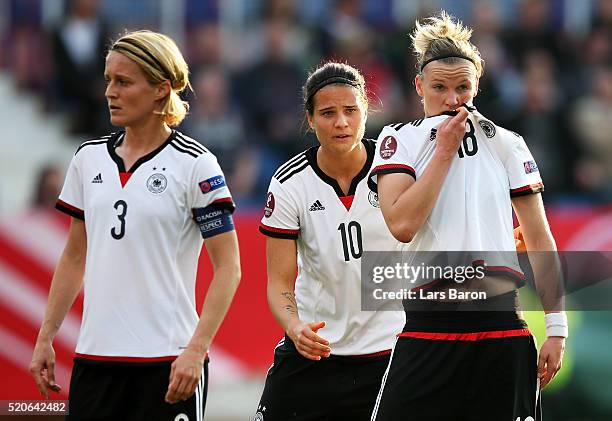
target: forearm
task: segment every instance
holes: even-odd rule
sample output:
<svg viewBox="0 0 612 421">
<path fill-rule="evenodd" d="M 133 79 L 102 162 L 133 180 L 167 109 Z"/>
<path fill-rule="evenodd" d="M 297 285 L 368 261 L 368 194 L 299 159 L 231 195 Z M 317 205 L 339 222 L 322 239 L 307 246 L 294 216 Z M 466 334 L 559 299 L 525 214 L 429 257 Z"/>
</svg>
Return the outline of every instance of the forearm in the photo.
<svg viewBox="0 0 612 421">
<path fill-rule="evenodd" d="M 202 355 L 206 353 L 230 306 L 241 277 L 239 264 L 216 268 L 202 307 L 201 315 L 193 335 L 187 347 L 195 350 Z"/>
<path fill-rule="evenodd" d="M 68 256 L 64 253 L 61 257 L 53 277 L 49 294 L 47 306 L 42 324 L 38 336 L 38 341 L 52 341 L 59 329 L 67 313 L 74 302 L 82 286 L 85 265 L 84 256 L 78 256 L 72 257 Z"/>
<path fill-rule="evenodd" d="M 269 280 L 268 284 L 267 293 L 268 301 L 270 309 L 273 315 L 285 332 L 290 333 L 291 329 L 290 329 L 293 324 L 300 322 L 294 290 L 291 282 L 286 282 Z"/>
</svg>

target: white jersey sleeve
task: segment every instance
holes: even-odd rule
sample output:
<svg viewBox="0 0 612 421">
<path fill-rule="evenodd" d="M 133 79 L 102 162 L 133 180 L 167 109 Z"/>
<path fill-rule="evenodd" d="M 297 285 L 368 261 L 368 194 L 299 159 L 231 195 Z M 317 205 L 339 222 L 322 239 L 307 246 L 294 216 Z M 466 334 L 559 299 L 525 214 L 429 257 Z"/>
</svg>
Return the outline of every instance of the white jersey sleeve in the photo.
<svg viewBox="0 0 612 421">
<path fill-rule="evenodd" d="M 188 198 L 191 209 L 200 209 L 205 208 L 211 205 L 221 205 L 233 211 L 235 207 L 223 173 L 215 157 L 210 153 L 206 153 L 199 156 L 195 162 L 190 182 L 191 184 L 188 189 Z"/>
<path fill-rule="evenodd" d="M 83 184 L 81 170 L 80 166 L 81 158 L 77 151 L 71 161 L 66 174 L 65 181 L 56 205 L 58 209 L 78 219 L 84 220 L 85 204 L 84 206 Z"/>
<path fill-rule="evenodd" d="M 378 138 L 376 151 L 372 168 L 368 178 L 368 186 L 372 191 L 377 192 L 377 177 L 379 174 L 402 173 L 408 174 L 416 179 L 415 169 L 417 156 L 408 146 L 407 142 L 399 136 L 397 131 L 391 126 L 385 126 L 382 130 Z"/>
<path fill-rule="evenodd" d="M 281 183 L 276 178 L 272 178 L 267 195 L 265 207 L 259 230 L 264 234 L 271 237 L 290 239 L 297 239 L 300 229 L 298 207 L 294 199 Z"/>
<path fill-rule="evenodd" d="M 511 197 L 515 197 L 535 193 L 539 193 L 543 191 L 544 187 L 538 167 L 523 138 L 519 135 L 507 130 L 503 130 L 500 143 L 501 149 L 500 154 L 509 179 L 510 193 Z"/>
</svg>

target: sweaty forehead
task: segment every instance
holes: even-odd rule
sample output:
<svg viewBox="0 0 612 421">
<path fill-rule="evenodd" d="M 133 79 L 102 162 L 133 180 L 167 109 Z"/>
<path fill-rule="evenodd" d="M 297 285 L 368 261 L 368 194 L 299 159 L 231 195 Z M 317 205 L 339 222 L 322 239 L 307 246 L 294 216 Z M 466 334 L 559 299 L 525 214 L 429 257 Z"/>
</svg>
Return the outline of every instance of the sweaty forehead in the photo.
<svg viewBox="0 0 612 421">
<path fill-rule="evenodd" d="M 465 61 L 465 63 L 449 64 L 443 63 L 439 61 L 435 61 L 428 64 L 423 70 L 423 74 L 427 79 L 434 80 L 432 79 L 439 80 L 456 81 L 463 80 L 476 80 L 476 68 L 472 63 Z"/>
</svg>

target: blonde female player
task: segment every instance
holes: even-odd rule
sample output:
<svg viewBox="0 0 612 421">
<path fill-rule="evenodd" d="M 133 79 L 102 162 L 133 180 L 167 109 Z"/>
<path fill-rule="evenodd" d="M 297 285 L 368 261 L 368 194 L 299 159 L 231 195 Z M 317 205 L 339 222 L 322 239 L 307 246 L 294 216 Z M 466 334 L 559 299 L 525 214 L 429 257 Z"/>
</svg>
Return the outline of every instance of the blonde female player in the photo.
<svg viewBox="0 0 612 421">
<path fill-rule="evenodd" d="M 298 155 L 280 167 L 271 181 L 260 231 L 267 236 L 268 298 L 270 309 L 287 334 L 276 348 L 255 419 L 259 421 L 316 420 L 368 420 L 389 358 L 395 334 L 401 330 L 404 314 L 400 311 L 390 311 L 394 303 L 382 303 L 378 311 L 361 311 L 361 260 L 364 250 L 395 250 L 398 244 L 385 226 L 376 195 L 368 190 L 365 179 L 371 169 L 375 148 L 374 142 L 363 138 L 368 106 L 364 79 L 357 69 L 345 64 L 329 62 L 312 72 L 303 88 L 306 117 L 320 144 Z"/>
<path fill-rule="evenodd" d="M 182 121 L 189 107 L 178 96 L 189 85 L 188 68 L 178 48 L 170 38 L 156 32 L 138 31 L 125 34 L 113 43 L 106 58 L 105 77 L 107 82 L 106 95 L 112 124 L 125 129 L 82 144 L 75 153 L 56 207 L 72 216 L 68 240 L 53 277 L 46 313 L 37 340 L 30 368 L 41 394 L 48 397 L 48 389 L 55 390 L 53 339 L 82 286 L 84 290 L 84 310 L 71 379 L 69 398 L 69 420 L 202 420 L 207 382 L 207 351 L 232 299 L 240 278 L 238 244 L 232 220 L 233 202 L 216 158 L 198 143 L 172 128 Z M 214 274 L 199 319 L 195 306 L 195 277 L 203 241 L 214 266 Z"/>
<path fill-rule="evenodd" d="M 527 250 L 554 251 L 556 247 L 545 215 L 540 192 L 544 189 L 537 166 L 523 139 L 518 135 L 494 124 L 479 113 L 472 104 L 484 66 L 477 49 L 470 42 L 471 31 L 444 12 L 417 25 L 412 37 L 419 70 L 415 80 L 416 90 L 423 102 L 424 117 L 409 124 L 386 126 L 380 134 L 376 159 L 371 176 L 372 187 L 377 187 L 385 220 L 394 237 L 407 244 L 403 251 L 458 251 L 470 253 L 476 260 L 465 263 L 485 266 L 486 276 L 480 286 L 488 294 L 486 300 L 467 304 L 488 311 L 433 311 L 457 308 L 457 303 L 424 302 L 419 312 L 413 303 L 405 303 L 407 322 L 397 341 L 372 417 L 376 420 L 533 420 L 539 417 L 537 406 L 540 387 L 544 387 L 561 367 L 567 324 L 560 295 L 547 284 L 559 271 L 558 261 L 550 253 L 546 258 L 552 260 L 552 266 L 545 268 L 542 261 L 532 262 L 538 291 L 549 301 L 545 302 L 548 338 L 541 347 L 539 360 L 532 336 L 517 311 L 517 288 L 524 282 L 516 256 L 512 224 L 512 207 L 518 217 Z M 443 284 L 421 284 L 421 288 L 440 292 Z"/>
</svg>

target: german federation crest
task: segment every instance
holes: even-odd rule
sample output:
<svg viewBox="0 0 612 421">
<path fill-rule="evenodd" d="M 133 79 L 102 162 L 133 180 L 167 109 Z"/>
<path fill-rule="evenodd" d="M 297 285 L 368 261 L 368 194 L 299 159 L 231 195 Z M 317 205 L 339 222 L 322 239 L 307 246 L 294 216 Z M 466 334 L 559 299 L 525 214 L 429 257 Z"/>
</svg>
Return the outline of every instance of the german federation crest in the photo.
<svg viewBox="0 0 612 421">
<path fill-rule="evenodd" d="M 146 183 L 149 191 L 154 194 L 160 194 L 164 192 L 167 186 L 167 178 L 163 174 L 159 173 L 155 173 L 148 178 Z"/>
<path fill-rule="evenodd" d="M 370 203 L 373 207 L 378 208 L 380 207 L 377 193 L 370 191 L 368 195 L 368 199 Z"/>
<path fill-rule="evenodd" d="M 478 122 L 484 133 L 487 138 L 492 138 L 495 136 L 496 132 L 495 126 L 490 122 L 486 120 L 479 120 Z"/>
</svg>

